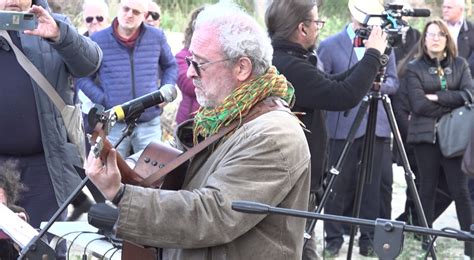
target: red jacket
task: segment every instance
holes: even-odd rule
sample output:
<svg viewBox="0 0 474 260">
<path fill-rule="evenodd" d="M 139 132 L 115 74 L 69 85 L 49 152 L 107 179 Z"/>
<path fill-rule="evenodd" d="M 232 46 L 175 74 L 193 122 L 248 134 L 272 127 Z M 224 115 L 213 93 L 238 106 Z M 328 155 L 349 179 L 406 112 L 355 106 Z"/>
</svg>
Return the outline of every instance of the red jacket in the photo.
<svg viewBox="0 0 474 260">
<path fill-rule="evenodd" d="M 186 120 L 194 117 L 193 113 L 199 109 L 199 105 L 196 99 L 195 88 L 191 79 L 187 78 L 187 75 L 186 75 L 188 67 L 184 57 L 192 55 L 187 48 L 183 48 L 182 50 L 175 55 L 176 61 L 178 65 L 178 76 L 177 85 L 181 91 L 182 95 L 182 100 L 180 104 L 177 112 L 176 121 L 179 124 Z"/>
</svg>

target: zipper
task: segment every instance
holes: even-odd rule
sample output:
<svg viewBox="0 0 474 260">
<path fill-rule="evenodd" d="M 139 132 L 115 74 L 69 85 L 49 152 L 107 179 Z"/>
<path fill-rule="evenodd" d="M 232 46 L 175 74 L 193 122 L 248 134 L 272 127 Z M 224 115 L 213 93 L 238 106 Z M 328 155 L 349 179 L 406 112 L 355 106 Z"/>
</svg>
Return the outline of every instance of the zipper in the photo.
<svg viewBox="0 0 474 260">
<path fill-rule="evenodd" d="M 131 71 L 131 75 L 132 93 L 133 99 L 136 98 L 136 93 L 135 80 L 134 63 L 134 49 L 133 49 L 130 54 L 130 60 L 131 66 L 130 64 Z"/>
</svg>

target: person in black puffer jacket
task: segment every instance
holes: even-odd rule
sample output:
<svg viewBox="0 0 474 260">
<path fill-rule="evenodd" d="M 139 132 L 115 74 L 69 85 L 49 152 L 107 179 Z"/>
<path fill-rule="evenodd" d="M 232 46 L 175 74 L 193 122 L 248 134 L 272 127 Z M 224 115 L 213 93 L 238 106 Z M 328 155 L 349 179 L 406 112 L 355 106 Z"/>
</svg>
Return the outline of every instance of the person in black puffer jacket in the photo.
<svg viewBox="0 0 474 260">
<path fill-rule="evenodd" d="M 309 131 L 305 132 L 311 155 L 311 190 L 309 210 L 313 211 L 318 203 L 317 195 L 322 195 L 323 187 L 323 174 L 326 168 L 328 137 L 324 110 L 335 111 L 344 111 L 355 107 L 368 92 L 381 66 L 380 57 L 387 47 L 386 34 L 376 25 L 365 43 L 367 49 L 362 59 L 348 71 L 333 75 L 328 75 L 317 67 L 322 67 L 315 53 L 317 37 L 325 22 L 318 18 L 318 9 L 315 0 L 296 1 L 292 0 L 274 0 L 266 10 L 265 20 L 274 51 L 272 64 L 294 85 L 296 98 L 293 111 L 299 112 L 300 119 Z M 303 259 L 316 259 L 316 243 L 313 236 L 306 247 Z"/>
<path fill-rule="evenodd" d="M 429 226 L 434 222 L 434 207 L 436 199 L 436 188 L 438 184 L 440 174 L 445 174 L 445 178 L 440 180 L 446 180 L 452 198 L 455 202 L 458 219 L 462 230 L 469 231 L 472 220 L 471 204 L 467 184 L 467 177 L 461 170 L 461 164 L 462 156 L 448 158 L 443 156 L 436 138 L 436 124 L 440 117 L 458 107 L 462 106 L 468 97 L 465 90 L 473 92 L 473 84 L 468 64 L 464 58 L 458 57 L 455 44 L 444 21 L 435 19 L 425 25 L 419 45 L 419 50 L 415 60 L 407 64 L 406 80 L 411 111 L 411 116 L 408 127 L 407 142 L 413 145 L 421 179 L 420 186 L 420 197 Z M 465 255 L 472 256 L 472 243 L 465 243 Z"/>
</svg>

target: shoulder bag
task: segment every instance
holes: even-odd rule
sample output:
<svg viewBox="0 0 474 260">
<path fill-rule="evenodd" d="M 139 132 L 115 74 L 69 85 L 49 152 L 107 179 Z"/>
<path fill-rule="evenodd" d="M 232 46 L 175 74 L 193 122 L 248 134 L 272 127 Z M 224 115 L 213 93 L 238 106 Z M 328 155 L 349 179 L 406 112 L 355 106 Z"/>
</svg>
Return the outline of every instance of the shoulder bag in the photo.
<svg viewBox="0 0 474 260">
<path fill-rule="evenodd" d="M 438 142 L 443 156 L 450 158 L 463 155 L 467 147 L 469 139 L 468 137 L 471 136 L 471 132 L 473 131 L 472 126 L 474 122 L 474 106 L 472 102 L 473 100 L 472 94 L 467 90 L 464 91 L 468 94 L 468 100 L 465 101 L 465 105 L 455 109 L 441 117 L 438 122 L 436 127 L 437 131 Z"/>
<path fill-rule="evenodd" d="M 84 161 L 86 154 L 84 129 L 81 109 L 79 104 L 75 105 L 67 105 L 62 99 L 51 84 L 44 76 L 31 62 L 17 46 L 12 41 L 7 31 L 3 30 L 0 30 L 0 36 L 3 36 L 7 41 L 13 50 L 19 63 L 22 67 L 48 96 L 61 113 L 67 133 L 70 142 L 76 145 L 82 161 Z"/>
<path fill-rule="evenodd" d="M 473 127 L 471 132 L 468 138 L 469 138 L 468 144 L 464 154 L 461 166 L 463 172 L 468 175 L 474 177 L 474 128 L 472 124 L 471 127 Z"/>
</svg>

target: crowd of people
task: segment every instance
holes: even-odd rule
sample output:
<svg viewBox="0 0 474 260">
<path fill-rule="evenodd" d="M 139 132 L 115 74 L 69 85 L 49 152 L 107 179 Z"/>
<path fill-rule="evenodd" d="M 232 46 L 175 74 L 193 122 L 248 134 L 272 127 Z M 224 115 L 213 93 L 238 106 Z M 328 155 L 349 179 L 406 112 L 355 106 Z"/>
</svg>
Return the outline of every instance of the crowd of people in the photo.
<svg viewBox="0 0 474 260">
<path fill-rule="evenodd" d="M 325 257 L 337 257 L 351 226 L 333 222 L 324 222 L 324 235 L 308 229 L 311 221 L 279 215 L 246 214 L 232 210 L 232 202 L 239 200 L 252 201 L 285 208 L 309 211 L 323 208 L 325 213 L 374 219 L 378 218 L 403 220 L 416 225 L 423 225 L 413 201 L 418 193 L 429 228 L 453 201 L 461 229 L 468 232 L 473 221 L 474 181 L 461 171 L 462 156 L 446 157 L 441 152 L 436 133 L 436 122 L 444 115 L 468 102 L 469 93 L 474 94 L 474 25 L 466 19 L 464 0 L 444 0 L 440 19 L 432 16 L 420 31 L 410 27 L 401 29 L 398 46 L 390 46 L 380 17 L 367 20 L 367 15 L 385 11 L 381 0 L 349 0 L 347 6 L 352 19 L 339 32 L 325 39 L 317 39 L 326 22 L 320 18 L 317 0 L 272 0 L 265 9 L 264 26 L 234 3 L 224 1 L 199 7 L 190 13 L 183 34 L 182 49 L 174 54 L 160 23 L 163 15 L 160 6 L 153 0 L 121 0 L 116 13 L 112 13 L 105 0 L 85 0 L 81 10 L 85 34 L 78 33 L 66 16 L 54 13 L 45 0 L 0 0 L 0 10 L 30 12 L 38 17 L 38 26 L 35 30 L 5 32 L 12 42 L 0 41 L 0 60 L 4 82 L 0 102 L 0 165 L 0 201 L 22 216 L 35 228 L 51 217 L 81 181 L 73 166 L 84 167 L 87 175 L 105 198 L 117 207 L 119 216 L 115 226 L 116 237 L 142 245 L 159 248 L 162 259 L 319 259 L 321 251 Z M 123 183 L 124 169 L 118 157 L 138 156 L 152 142 L 162 142 L 161 114 L 166 103 L 151 106 L 132 122 L 115 122 L 106 139 L 117 145 L 100 158 L 90 152 L 83 166 L 79 151 L 69 138 L 60 112 L 20 63 L 11 47 L 14 43 L 41 72 L 67 104 L 81 102 L 86 134 L 93 134 L 95 125 L 88 125 L 87 114 L 96 103 L 106 110 L 159 89 L 165 85 L 176 85 L 182 96 L 176 115 L 175 144 L 186 153 L 191 153 L 211 137 L 223 134 L 194 155 L 188 164 L 181 189 L 172 191 Z M 406 211 L 399 216 L 391 216 L 392 184 L 393 180 L 392 163 L 402 161 L 393 145 L 393 130 L 381 97 L 393 98 L 393 109 L 419 193 L 407 189 Z M 93 205 L 93 199 L 82 192 L 72 202 L 74 211 L 60 215 L 60 220 L 75 221 Z M 365 227 L 360 229 L 359 254 L 374 257 L 374 228 Z M 373 148 L 373 164 L 364 184 L 359 181 L 369 143 Z M 340 173 L 328 172 L 346 152 Z M 474 243 L 466 241 L 464 255 L 474 257 Z M 373 134 L 367 131 L 371 113 L 376 113 Z M 59 245 L 56 251 L 58 259 L 65 259 L 65 245 Z M 362 110 L 370 99 L 376 99 L 377 109 Z M 371 27 L 370 34 L 360 42 L 359 30 Z M 355 134 L 349 150 L 344 152 L 350 131 Z M 325 245 L 321 250 L 316 247 L 316 237 L 324 237 Z M 326 187 L 331 174 L 337 174 L 332 187 Z M 364 189 L 360 199 L 355 197 L 357 185 Z M 128 123 L 133 123 L 133 133 L 124 133 Z M 361 209 L 354 208 L 356 198 L 361 200 Z M 323 195 L 330 194 L 325 204 L 320 203 Z M 422 244 L 425 250 L 430 241 L 427 237 Z"/>
</svg>

